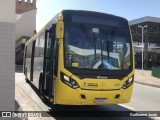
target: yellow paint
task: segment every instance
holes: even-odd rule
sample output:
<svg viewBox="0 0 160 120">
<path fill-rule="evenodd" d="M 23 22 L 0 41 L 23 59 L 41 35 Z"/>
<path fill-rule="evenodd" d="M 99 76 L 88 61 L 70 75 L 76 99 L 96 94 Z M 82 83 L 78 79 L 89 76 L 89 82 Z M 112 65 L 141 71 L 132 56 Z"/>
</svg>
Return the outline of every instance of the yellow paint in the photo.
<svg viewBox="0 0 160 120">
<path fill-rule="evenodd" d="M 58 74 L 56 78 L 54 78 L 54 104 L 76 105 L 92 105 L 113 104 L 117 104 L 129 102 L 131 98 L 133 87 L 133 83 L 129 88 L 125 89 L 122 89 L 122 85 L 123 85 L 125 81 L 127 81 L 130 77 L 134 75 L 134 70 L 135 72 L 134 65 L 135 65 L 134 58 L 134 51 L 132 46 L 133 63 L 133 69 L 131 73 L 122 80 L 114 79 L 107 79 L 85 78 L 82 80 L 75 75 L 74 75 L 66 69 L 64 67 L 64 48 L 63 50 L 64 41 L 63 43 L 64 30 L 63 15 L 61 14 L 58 19 L 58 21 L 56 25 L 56 37 L 60 39 L 57 40 L 59 40 L 58 61 Z M 71 77 L 77 82 L 80 87 L 80 88 L 75 89 L 71 88 L 65 84 L 61 81 L 60 72 L 63 72 L 66 76 Z M 26 45 L 30 42 L 35 40 L 39 33 L 41 33 L 45 31 L 45 26 L 38 34 L 33 36 L 26 44 Z M 100 103 L 96 103 L 94 102 L 95 98 L 106 98 L 106 102 Z M 77 67 L 78 67 L 78 63 L 72 63 L 72 66 Z M 81 97 L 81 93 L 82 94 L 86 96 L 86 99 L 82 99 Z M 115 96 L 118 94 L 120 94 L 120 98 L 116 99 L 115 100 Z M 132 45 L 133 45 L 133 39 L 132 41 Z"/>
<path fill-rule="evenodd" d="M 64 22 L 62 21 L 57 21 L 56 28 L 56 38 L 59 39 L 63 39 L 64 31 Z"/>
<path fill-rule="evenodd" d="M 115 80 L 111 79 L 96 79 L 86 78 L 82 80 L 76 76 L 74 75 L 66 69 L 64 67 L 64 58 L 63 53 L 64 55 L 63 44 L 63 39 L 60 39 L 59 50 L 59 55 L 58 60 L 59 58 L 58 73 L 58 80 L 56 81 L 55 100 L 55 104 L 75 105 L 94 105 L 111 104 L 115 104 L 126 103 L 130 101 L 132 93 L 133 88 L 133 84 L 128 88 L 127 89 L 123 89 L 121 88 L 125 81 L 129 78 L 134 75 L 134 53 L 133 56 L 133 71 L 127 76 L 122 80 L 114 79 Z M 80 87 L 81 88 L 73 89 L 63 83 L 62 82 L 60 76 L 60 71 L 64 73 L 68 76 L 72 76 L 72 80 L 73 78 L 77 82 Z M 96 103 L 94 102 L 95 98 L 105 98 L 107 99 L 106 102 L 100 103 Z M 78 67 L 78 63 L 72 63 L 72 66 L 77 67 Z M 86 96 L 86 99 L 82 99 L 81 97 L 81 93 L 82 94 Z M 120 94 L 120 98 L 116 99 L 115 100 L 115 96 L 118 94 Z M 132 46 L 132 52 L 134 51 Z M 110 90 L 112 89 L 117 89 L 115 90 Z M 132 44 L 133 46 L 133 42 L 132 40 Z"/>
<path fill-rule="evenodd" d="M 74 67 L 78 67 L 78 63 L 72 63 L 73 68 Z"/>
</svg>

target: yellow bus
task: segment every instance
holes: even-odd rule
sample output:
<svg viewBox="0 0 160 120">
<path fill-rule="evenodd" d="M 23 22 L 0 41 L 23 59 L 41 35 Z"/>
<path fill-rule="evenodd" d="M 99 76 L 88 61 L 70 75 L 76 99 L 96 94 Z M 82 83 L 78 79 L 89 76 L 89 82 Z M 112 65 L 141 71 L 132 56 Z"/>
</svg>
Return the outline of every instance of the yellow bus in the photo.
<svg viewBox="0 0 160 120">
<path fill-rule="evenodd" d="M 75 10 L 64 10 L 59 13 L 50 21 L 36 34 L 25 44 L 24 65 L 24 72 L 26 81 L 33 83 L 34 86 L 38 88 L 42 100 L 45 98 L 50 102 L 54 104 L 71 105 L 96 105 L 113 104 L 126 103 L 130 101 L 132 95 L 134 76 L 134 53 L 132 40 L 129 26 L 127 20 L 121 17 L 116 16 L 104 13 L 95 12 L 91 11 Z"/>
</svg>

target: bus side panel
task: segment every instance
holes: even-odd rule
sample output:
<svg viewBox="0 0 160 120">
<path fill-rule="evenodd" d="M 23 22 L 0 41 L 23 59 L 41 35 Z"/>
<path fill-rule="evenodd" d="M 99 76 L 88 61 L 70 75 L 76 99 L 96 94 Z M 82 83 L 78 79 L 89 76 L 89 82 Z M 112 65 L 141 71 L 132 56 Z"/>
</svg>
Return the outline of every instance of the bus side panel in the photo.
<svg viewBox="0 0 160 120">
<path fill-rule="evenodd" d="M 40 37 L 36 39 L 35 48 L 34 60 L 33 73 L 33 82 L 36 87 L 39 88 L 39 79 L 40 75 L 43 71 L 43 64 L 44 56 L 43 58 L 44 54 L 44 41 L 45 41 L 43 36 L 40 36 Z"/>
</svg>

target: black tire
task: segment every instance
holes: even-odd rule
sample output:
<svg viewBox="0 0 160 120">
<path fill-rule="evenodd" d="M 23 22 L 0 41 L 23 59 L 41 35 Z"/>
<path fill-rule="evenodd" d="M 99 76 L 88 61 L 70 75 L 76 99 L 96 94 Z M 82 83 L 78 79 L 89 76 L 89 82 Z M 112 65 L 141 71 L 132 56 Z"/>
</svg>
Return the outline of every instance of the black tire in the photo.
<svg viewBox="0 0 160 120">
<path fill-rule="evenodd" d="M 27 67 L 25 70 L 25 79 L 26 83 L 29 83 L 29 81 L 27 77 Z"/>
<path fill-rule="evenodd" d="M 39 79 L 39 95 L 41 100 L 45 103 L 47 103 L 47 101 L 44 95 L 44 91 L 43 87 L 44 83 L 43 80 L 43 76 L 41 72 Z"/>
</svg>

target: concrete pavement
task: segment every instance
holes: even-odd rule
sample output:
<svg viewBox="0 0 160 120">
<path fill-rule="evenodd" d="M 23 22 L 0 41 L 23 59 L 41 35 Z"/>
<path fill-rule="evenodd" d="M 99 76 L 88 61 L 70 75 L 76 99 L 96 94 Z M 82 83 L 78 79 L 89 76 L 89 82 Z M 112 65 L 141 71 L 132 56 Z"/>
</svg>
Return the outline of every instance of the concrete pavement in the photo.
<svg viewBox="0 0 160 120">
<path fill-rule="evenodd" d="M 16 72 L 15 75 L 15 95 L 16 107 L 16 111 L 49 111 L 50 108 L 42 102 L 38 95 L 36 93 L 30 85 L 25 82 L 23 73 L 19 72 Z M 44 117 L 42 118 L 40 117 L 39 119 L 38 117 L 24 118 L 21 120 L 44 120 L 44 119 L 45 118 L 45 119 L 46 120 L 56 120 L 50 116 L 50 115 L 46 113 L 45 115 L 49 117 L 46 118 Z"/>
<path fill-rule="evenodd" d="M 135 83 L 134 86 L 134 87 L 131 100 L 130 103 L 126 103 L 123 105 L 126 105 L 132 108 L 132 110 L 137 111 L 160 111 L 160 89 L 155 87 L 152 87 L 148 86 Z"/>
<path fill-rule="evenodd" d="M 136 83 L 145 85 L 155 87 L 160 88 L 160 78 L 153 77 L 152 75 L 152 71 L 150 70 L 143 70 L 143 76 L 142 74 L 142 70 L 136 69 L 135 71 L 134 82 Z"/>
</svg>

